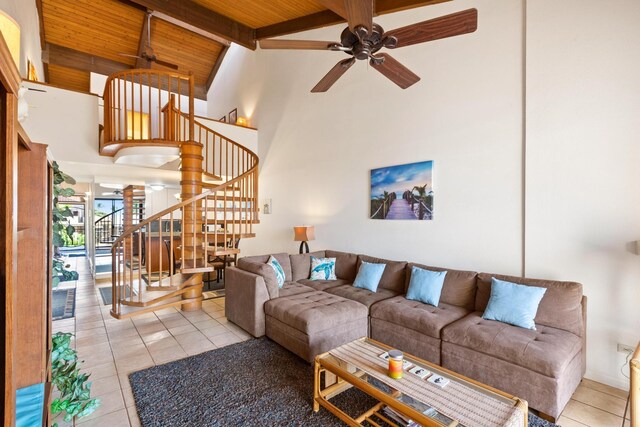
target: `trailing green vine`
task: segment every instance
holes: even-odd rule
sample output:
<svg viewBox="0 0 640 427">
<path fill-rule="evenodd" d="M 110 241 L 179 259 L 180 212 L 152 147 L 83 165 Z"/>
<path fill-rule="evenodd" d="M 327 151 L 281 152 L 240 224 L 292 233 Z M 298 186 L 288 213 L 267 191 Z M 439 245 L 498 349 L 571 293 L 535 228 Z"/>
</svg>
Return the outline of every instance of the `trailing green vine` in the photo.
<svg viewBox="0 0 640 427">
<path fill-rule="evenodd" d="M 100 405 L 99 399 L 91 399 L 90 394 L 91 382 L 87 382 L 90 375 L 79 371 L 77 352 L 71 346 L 72 333 L 58 333 L 52 336 L 52 352 L 51 356 L 52 366 L 52 384 L 60 391 L 61 395 L 51 402 L 51 413 L 54 415 L 62 412 L 66 413 L 64 417 L 65 422 L 69 422 L 75 417 L 81 418 L 94 412 Z"/>
<path fill-rule="evenodd" d="M 69 219 L 73 215 L 68 206 L 62 207 L 58 206 L 58 196 L 69 197 L 75 194 L 73 188 L 65 188 L 61 185 L 65 183 L 72 185 L 76 183 L 75 179 L 60 170 L 57 162 L 53 162 L 53 196 L 52 219 L 52 232 L 53 230 L 52 242 L 54 247 L 53 256 L 53 281 L 52 286 L 55 287 L 62 281 L 78 280 L 78 272 L 69 270 L 70 265 L 64 263 L 58 249 L 60 246 L 64 246 L 65 240 L 75 233 L 75 228 L 70 224 Z"/>
</svg>

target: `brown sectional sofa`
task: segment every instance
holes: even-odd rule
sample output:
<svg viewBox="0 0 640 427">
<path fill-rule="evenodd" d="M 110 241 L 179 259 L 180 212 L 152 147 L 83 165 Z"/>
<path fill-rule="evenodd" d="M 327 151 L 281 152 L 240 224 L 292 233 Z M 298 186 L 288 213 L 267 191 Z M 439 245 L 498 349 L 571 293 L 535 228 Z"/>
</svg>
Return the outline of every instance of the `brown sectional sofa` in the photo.
<svg viewBox="0 0 640 427">
<path fill-rule="evenodd" d="M 266 264 L 270 255 L 241 258 L 237 268 L 228 268 L 226 274 L 226 317 L 256 337 L 265 335 L 307 360 L 311 362 L 316 355 L 365 335 L 527 400 L 530 406 L 554 418 L 559 416 L 584 375 L 586 364 L 586 298 L 579 283 L 540 280 L 455 270 L 328 250 L 296 255 L 273 254 L 285 271 L 285 285 L 279 289 L 273 269 Z M 537 330 L 529 330 L 481 318 L 490 297 L 491 277 L 516 283 L 548 288 L 539 306 L 535 321 Z M 405 298 L 413 266 L 447 272 L 438 308 Z M 387 264 L 376 293 L 356 288 L 352 284 L 362 261 Z M 336 258 L 336 281 L 309 281 L 311 256 Z"/>
</svg>

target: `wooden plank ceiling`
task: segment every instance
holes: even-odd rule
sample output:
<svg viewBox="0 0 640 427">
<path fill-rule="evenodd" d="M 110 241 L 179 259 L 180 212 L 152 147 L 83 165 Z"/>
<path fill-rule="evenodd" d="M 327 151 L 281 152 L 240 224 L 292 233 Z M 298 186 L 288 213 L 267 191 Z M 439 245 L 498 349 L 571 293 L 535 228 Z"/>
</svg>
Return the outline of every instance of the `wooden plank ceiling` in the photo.
<svg viewBox="0 0 640 427">
<path fill-rule="evenodd" d="M 322 5 L 323 0 L 76 0 L 36 0 L 40 17 L 40 31 L 46 79 L 48 83 L 75 90 L 88 91 L 90 71 L 107 75 L 120 70 L 149 66 L 147 61 L 135 60 L 145 47 L 147 30 L 146 13 L 151 12 L 151 45 L 158 59 L 178 66 L 178 72 L 193 72 L 196 85 L 196 96 L 204 99 L 228 45 L 233 42 L 255 50 L 257 39 L 273 37 L 344 22 L 342 17 Z M 451 0 L 374 0 L 377 13 L 381 14 Z M 157 64 L 151 63 L 151 68 L 164 68 Z"/>
</svg>

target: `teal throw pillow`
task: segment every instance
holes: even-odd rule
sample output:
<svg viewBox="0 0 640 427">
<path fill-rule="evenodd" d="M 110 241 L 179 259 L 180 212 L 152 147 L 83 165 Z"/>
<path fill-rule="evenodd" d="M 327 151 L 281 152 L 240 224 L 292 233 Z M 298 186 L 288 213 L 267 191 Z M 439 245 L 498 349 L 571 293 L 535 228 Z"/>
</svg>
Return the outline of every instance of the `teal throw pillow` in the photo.
<svg viewBox="0 0 640 427">
<path fill-rule="evenodd" d="M 534 320 L 540 303 L 546 291 L 546 288 L 521 285 L 492 278 L 491 293 L 487 307 L 482 317 L 487 320 L 494 320 L 520 327 L 533 330 L 536 330 L 535 324 Z"/>
<path fill-rule="evenodd" d="M 381 264 L 362 262 L 359 268 L 357 275 L 353 284 L 354 287 L 366 289 L 372 292 L 376 292 L 385 268 L 387 264 Z"/>
<path fill-rule="evenodd" d="M 413 266 L 411 272 L 411 276 L 406 298 L 410 300 L 418 301 L 437 307 L 439 302 L 445 278 L 447 271 L 442 271 L 438 272 L 424 269 Z"/>
<path fill-rule="evenodd" d="M 318 258 L 311 255 L 311 269 L 310 280 L 336 280 L 335 268 L 336 258 Z"/>
<path fill-rule="evenodd" d="M 284 284 L 285 280 L 285 274 L 283 269 L 281 265 L 277 260 L 275 257 L 271 256 L 270 257 L 267 263 L 274 269 L 279 289 L 280 288 L 282 288 Z"/>
</svg>

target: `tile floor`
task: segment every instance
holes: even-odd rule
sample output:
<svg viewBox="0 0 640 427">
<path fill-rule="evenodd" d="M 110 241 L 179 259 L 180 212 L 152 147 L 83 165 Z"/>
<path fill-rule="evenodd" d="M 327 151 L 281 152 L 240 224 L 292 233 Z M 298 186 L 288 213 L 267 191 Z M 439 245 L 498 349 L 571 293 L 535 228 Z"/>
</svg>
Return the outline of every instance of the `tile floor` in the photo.
<svg viewBox="0 0 640 427">
<path fill-rule="evenodd" d="M 115 427 L 140 426 L 128 378 L 128 373 L 249 339 L 250 335 L 228 321 L 224 315 L 224 298 L 204 301 L 202 311 L 184 312 L 171 308 L 123 320 L 114 319 L 109 314 L 110 306 L 104 306 L 97 287 L 110 285 L 107 283 L 94 284 L 86 258 L 70 258 L 70 263 L 80 273 L 79 281 L 63 283 L 60 287 L 76 287 L 76 312 L 74 318 L 52 322 L 54 331 L 76 333 L 75 344 L 85 372 L 91 373 L 92 395 L 101 399 L 102 404 L 93 414 L 78 421 L 78 427 L 104 426 Z M 563 427 L 621 427 L 627 395 L 624 391 L 585 379 L 572 398 L 558 422 Z M 71 425 L 58 418 L 59 427 Z M 627 419 L 624 426 L 630 425 Z"/>
</svg>

